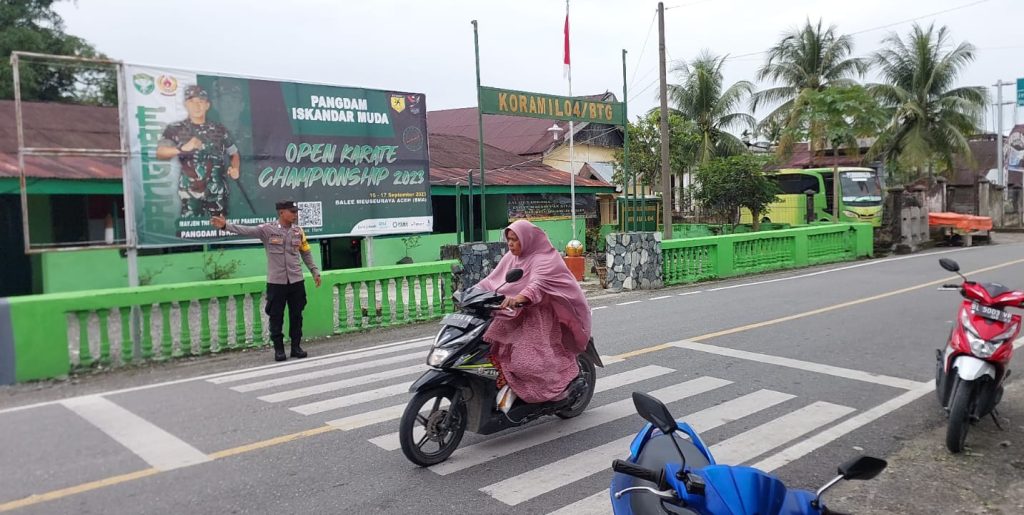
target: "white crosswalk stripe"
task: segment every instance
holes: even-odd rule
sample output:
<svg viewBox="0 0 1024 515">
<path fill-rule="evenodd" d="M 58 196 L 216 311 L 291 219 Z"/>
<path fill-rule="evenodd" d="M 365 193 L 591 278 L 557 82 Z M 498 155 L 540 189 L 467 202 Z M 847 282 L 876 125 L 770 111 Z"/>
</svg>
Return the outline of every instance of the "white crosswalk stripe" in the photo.
<svg viewBox="0 0 1024 515">
<path fill-rule="evenodd" d="M 420 353 L 408 354 L 348 365 L 272 379 L 237 386 L 230 388 L 237 392 L 246 392 L 303 382 L 321 378 L 341 375 L 351 372 L 364 370 L 370 368 L 377 367 L 415 360 L 425 361 L 424 355 Z"/>
<path fill-rule="evenodd" d="M 359 376 L 323 384 L 315 385 L 299 389 L 263 396 L 258 399 L 268 402 L 279 402 L 327 392 L 341 390 L 346 388 L 368 384 L 385 380 L 407 376 L 420 373 L 428 368 L 424 363 L 400 368 L 387 370 L 363 376 Z"/>
<path fill-rule="evenodd" d="M 823 402 L 816 402 L 805 407 L 787 414 L 729 439 L 711 446 L 710 450 L 716 461 L 729 464 L 746 462 L 771 450 L 838 419 L 852 412 L 854 408 Z"/>
<path fill-rule="evenodd" d="M 370 357 L 417 349 L 424 349 L 431 343 L 426 340 L 420 340 L 415 342 L 378 349 L 353 352 L 330 357 L 314 358 L 272 367 L 266 367 L 256 370 L 211 378 L 206 381 L 216 384 L 222 384 L 260 377 L 290 373 L 299 370 L 358 360 Z M 426 352 L 418 354 L 425 359 Z"/>
<path fill-rule="evenodd" d="M 378 400 L 406 393 L 413 382 L 406 382 L 354 394 L 329 399 L 289 408 L 293 411 L 305 415 L 310 415 L 356 405 L 371 401 Z M 261 397 L 261 401 L 268 399 Z"/>
</svg>

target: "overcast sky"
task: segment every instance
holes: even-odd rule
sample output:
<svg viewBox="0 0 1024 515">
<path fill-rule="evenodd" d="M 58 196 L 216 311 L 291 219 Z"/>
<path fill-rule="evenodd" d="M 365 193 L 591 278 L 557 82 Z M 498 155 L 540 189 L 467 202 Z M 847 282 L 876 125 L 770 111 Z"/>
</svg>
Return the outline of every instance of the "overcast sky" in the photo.
<svg viewBox="0 0 1024 515">
<path fill-rule="evenodd" d="M 568 85 L 562 74 L 562 45 L 565 2 L 560 0 L 457 1 L 453 0 L 291 0 L 287 1 L 217 0 L 79 0 L 55 6 L 66 22 L 68 32 L 84 38 L 111 57 L 133 63 L 166 66 L 191 70 L 426 93 L 429 110 L 476 105 L 472 21 L 479 20 L 483 85 L 567 95 Z M 889 31 L 908 32 L 913 18 L 925 17 L 918 22 L 949 26 L 956 41 L 968 40 L 978 48 L 977 59 L 961 78 L 964 85 L 993 85 L 997 79 L 1024 77 L 1023 0 L 671 0 L 666 3 L 666 48 L 670 60 L 691 59 L 704 47 L 717 54 L 738 56 L 725 65 L 726 81 L 751 80 L 765 57 L 760 53 L 777 41 L 781 32 L 801 24 L 808 18 L 836 25 L 842 33 L 856 33 L 856 55 L 870 55 Z M 572 0 L 570 13 L 574 95 L 612 91 L 622 98 L 622 49 L 626 48 L 631 116 L 657 106 L 658 33 L 654 23 L 657 2 L 642 0 Z M 1004 88 L 1005 101 L 1014 98 L 1016 88 Z"/>
</svg>

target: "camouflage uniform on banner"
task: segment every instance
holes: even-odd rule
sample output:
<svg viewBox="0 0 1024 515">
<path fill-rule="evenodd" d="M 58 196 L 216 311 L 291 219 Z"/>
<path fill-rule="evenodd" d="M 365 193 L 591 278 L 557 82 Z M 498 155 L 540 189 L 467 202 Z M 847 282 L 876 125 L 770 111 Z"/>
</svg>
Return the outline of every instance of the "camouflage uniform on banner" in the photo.
<svg viewBox="0 0 1024 515">
<path fill-rule="evenodd" d="M 181 152 L 178 156 L 181 166 L 179 189 L 182 217 L 203 217 L 213 215 L 227 215 L 228 193 L 226 182 L 227 166 L 226 157 L 238 154 L 238 150 L 231 136 L 223 125 L 208 121 L 198 124 L 186 119 L 167 126 L 163 133 L 159 146 L 170 146 L 178 148 Z M 186 100 L 193 98 L 201 98 L 208 101 L 207 92 L 198 86 L 190 86 L 185 93 Z M 181 148 L 194 137 L 201 141 L 202 147 L 188 152 Z"/>
</svg>

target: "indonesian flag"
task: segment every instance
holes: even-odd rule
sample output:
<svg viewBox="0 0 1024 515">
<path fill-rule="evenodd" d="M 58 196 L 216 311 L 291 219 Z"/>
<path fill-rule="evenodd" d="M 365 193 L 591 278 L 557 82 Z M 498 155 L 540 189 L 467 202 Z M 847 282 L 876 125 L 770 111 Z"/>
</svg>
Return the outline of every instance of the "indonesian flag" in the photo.
<svg viewBox="0 0 1024 515">
<path fill-rule="evenodd" d="M 564 77 L 568 78 L 570 75 L 570 54 L 569 31 L 569 5 L 567 0 L 566 5 L 566 14 L 564 26 Z"/>
</svg>

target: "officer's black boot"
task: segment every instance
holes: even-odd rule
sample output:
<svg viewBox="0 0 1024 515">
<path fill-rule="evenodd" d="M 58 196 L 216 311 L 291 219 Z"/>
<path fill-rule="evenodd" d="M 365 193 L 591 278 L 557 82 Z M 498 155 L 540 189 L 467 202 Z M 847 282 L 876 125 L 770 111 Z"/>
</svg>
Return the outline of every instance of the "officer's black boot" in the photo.
<svg viewBox="0 0 1024 515">
<path fill-rule="evenodd" d="M 302 349 L 299 342 L 293 342 L 291 346 L 291 357 L 299 359 L 307 357 L 307 352 Z"/>
<path fill-rule="evenodd" d="M 284 347 L 283 341 L 278 342 L 277 340 L 273 342 L 275 354 L 275 361 L 285 361 L 287 358 Z M 294 356 L 294 350 L 293 353 Z"/>
</svg>

